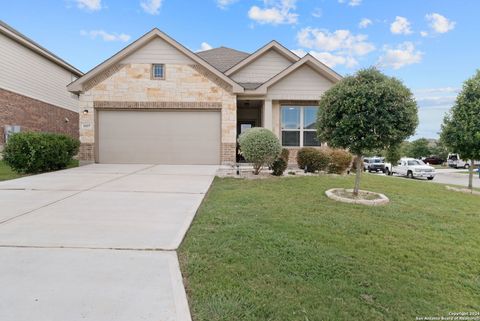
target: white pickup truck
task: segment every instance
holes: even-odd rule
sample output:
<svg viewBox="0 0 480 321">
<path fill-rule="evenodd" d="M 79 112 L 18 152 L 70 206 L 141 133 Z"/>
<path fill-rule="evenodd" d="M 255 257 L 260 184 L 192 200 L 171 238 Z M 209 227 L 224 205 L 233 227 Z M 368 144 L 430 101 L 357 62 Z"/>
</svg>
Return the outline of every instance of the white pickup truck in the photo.
<svg viewBox="0 0 480 321">
<path fill-rule="evenodd" d="M 391 175 L 395 173 L 399 175 L 406 176 L 410 178 L 426 178 L 429 180 L 433 180 L 436 174 L 434 167 L 427 165 L 422 161 L 417 159 L 411 158 L 402 158 L 397 164 L 396 166 L 392 166 L 392 164 L 388 163 L 385 166 L 385 171 L 387 175 Z"/>
</svg>

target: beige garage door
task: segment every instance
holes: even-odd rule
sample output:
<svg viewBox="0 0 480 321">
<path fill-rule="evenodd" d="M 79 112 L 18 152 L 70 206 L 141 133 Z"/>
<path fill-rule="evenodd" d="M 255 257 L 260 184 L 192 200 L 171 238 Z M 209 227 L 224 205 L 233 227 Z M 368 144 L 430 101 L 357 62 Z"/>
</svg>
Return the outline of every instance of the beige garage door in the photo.
<svg viewBox="0 0 480 321">
<path fill-rule="evenodd" d="M 106 163 L 187 164 L 220 164 L 220 141 L 221 125 L 220 112 L 216 111 L 112 111 L 98 111 L 98 141 L 99 163 Z"/>
</svg>

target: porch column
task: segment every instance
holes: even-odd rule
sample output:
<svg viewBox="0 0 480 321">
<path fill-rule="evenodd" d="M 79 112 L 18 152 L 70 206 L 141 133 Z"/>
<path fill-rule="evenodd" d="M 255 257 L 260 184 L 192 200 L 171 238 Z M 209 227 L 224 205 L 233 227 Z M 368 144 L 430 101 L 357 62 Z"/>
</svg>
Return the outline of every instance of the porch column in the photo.
<svg viewBox="0 0 480 321">
<path fill-rule="evenodd" d="M 272 107 L 272 100 L 266 100 L 264 101 L 263 112 L 263 127 L 269 129 L 269 130 L 273 130 L 273 116 Z"/>
</svg>

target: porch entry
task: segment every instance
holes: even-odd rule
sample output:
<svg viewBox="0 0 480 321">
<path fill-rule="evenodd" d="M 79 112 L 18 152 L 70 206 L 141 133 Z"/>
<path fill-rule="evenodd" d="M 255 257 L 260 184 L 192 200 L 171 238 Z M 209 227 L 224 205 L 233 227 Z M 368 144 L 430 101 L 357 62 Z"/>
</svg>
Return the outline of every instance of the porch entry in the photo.
<svg viewBox="0 0 480 321">
<path fill-rule="evenodd" d="M 237 103 L 237 137 L 246 130 L 254 127 L 258 127 L 262 126 L 262 116 L 263 100 L 238 100 Z M 236 162 L 245 162 L 245 160 L 239 153 L 239 146 L 237 142 L 237 146 L 236 155 L 237 153 Z"/>
</svg>

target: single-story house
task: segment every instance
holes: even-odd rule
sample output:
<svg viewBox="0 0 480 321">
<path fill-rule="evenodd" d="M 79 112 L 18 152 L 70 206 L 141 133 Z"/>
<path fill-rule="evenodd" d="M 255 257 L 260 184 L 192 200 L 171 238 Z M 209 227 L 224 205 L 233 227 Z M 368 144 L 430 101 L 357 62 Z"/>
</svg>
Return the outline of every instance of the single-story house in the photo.
<svg viewBox="0 0 480 321">
<path fill-rule="evenodd" d="M 0 149 L 9 133 L 21 131 L 36 131 L 64 133 L 76 138 L 79 136 L 78 127 L 79 121 L 78 114 L 79 102 L 78 95 L 68 92 L 66 86 L 74 80 L 80 77 L 84 74 L 74 67 L 0 20 Z"/>
<path fill-rule="evenodd" d="M 315 117 L 319 99 L 341 76 L 309 54 L 301 58 L 274 40 L 251 54 L 224 47 L 194 53 L 158 29 L 154 29 L 149 32 L 69 85 L 67 90 L 80 96 L 80 159 L 85 162 L 116 163 L 216 164 L 231 164 L 236 162 L 237 152 L 236 140 L 239 134 L 249 127 L 260 126 L 270 129 L 280 138 L 282 145 L 292 150 L 291 157 L 295 158 L 295 151 L 304 146 L 319 146 L 315 133 Z"/>
</svg>

